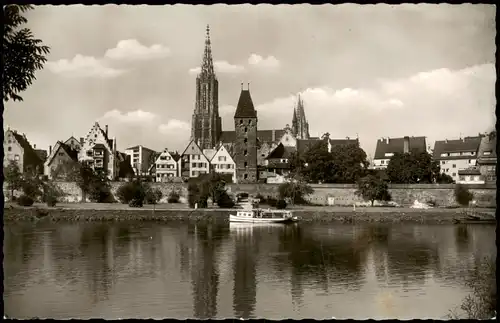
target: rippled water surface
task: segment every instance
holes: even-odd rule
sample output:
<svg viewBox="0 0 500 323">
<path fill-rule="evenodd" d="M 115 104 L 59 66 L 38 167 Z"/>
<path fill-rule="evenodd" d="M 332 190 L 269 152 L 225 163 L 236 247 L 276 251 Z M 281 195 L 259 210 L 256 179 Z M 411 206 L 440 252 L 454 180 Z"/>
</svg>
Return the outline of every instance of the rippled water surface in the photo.
<svg viewBox="0 0 500 323">
<path fill-rule="evenodd" d="M 496 254 L 495 239 L 495 226 L 418 225 L 408 224 L 387 225 L 299 224 L 288 226 L 255 226 L 243 224 L 131 223 L 89 223 L 47 224 L 5 225 L 4 230 L 4 303 L 6 315 L 17 318 L 39 317 L 64 318 L 231 318 L 235 317 L 280 319 L 285 318 L 442 318 L 459 305 L 469 291 L 464 284 L 464 278 L 470 275 L 475 262 L 485 256 Z"/>
</svg>

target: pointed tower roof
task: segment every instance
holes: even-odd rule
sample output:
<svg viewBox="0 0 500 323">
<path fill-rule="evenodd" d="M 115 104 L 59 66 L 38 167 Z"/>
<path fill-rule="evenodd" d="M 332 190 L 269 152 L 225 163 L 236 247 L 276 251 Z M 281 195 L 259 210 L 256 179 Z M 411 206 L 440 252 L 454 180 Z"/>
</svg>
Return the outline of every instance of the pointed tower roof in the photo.
<svg viewBox="0 0 500 323">
<path fill-rule="evenodd" d="M 201 73 L 199 74 L 206 75 L 214 75 L 214 69 L 212 55 L 211 51 L 210 30 L 209 25 L 207 25 L 206 32 L 205 47 L 203 59 L 201 69 Z"/>
<path fill-rule="evenodd" d="M 254 107 L 252 99 L 250 94 L 249 89 L 245 90 L 242 88 L 236 111 L 234 117 L 235 118 L 257 118 L 257 113 Z"/>
</svg>

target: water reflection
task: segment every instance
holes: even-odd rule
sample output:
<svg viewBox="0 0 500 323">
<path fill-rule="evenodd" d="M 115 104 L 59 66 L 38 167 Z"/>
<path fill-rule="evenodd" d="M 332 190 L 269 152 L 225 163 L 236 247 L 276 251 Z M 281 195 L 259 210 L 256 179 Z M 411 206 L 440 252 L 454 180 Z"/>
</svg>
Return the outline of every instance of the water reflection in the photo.
<svg viewBox="0 0 500 323">
<path fill-rule="evenodd" d="M 378 317 L 411 318 L 423 313 L 422 317 L 440 317 L 459 304 L 468 291 L 463 284 L 464 277 L 473 274 L 474 262 L 489 254 L 495 254 L 495 227 L 487 226 L 345 225 L 316 224 L 272 225 L 177 223 L 168 224 L 126 223 L 103 224 L 99 223 L 9 225 L 5 227 L 4 250 L 4 302 L 7 315 L 18 317 L 89 318 L 166 317 L 207 319 L 224 317 L 255 318 L 275 313 L 278 307 L 280 317 L 304 318 L 347 317 L 355 318 Z"/>
</svg>

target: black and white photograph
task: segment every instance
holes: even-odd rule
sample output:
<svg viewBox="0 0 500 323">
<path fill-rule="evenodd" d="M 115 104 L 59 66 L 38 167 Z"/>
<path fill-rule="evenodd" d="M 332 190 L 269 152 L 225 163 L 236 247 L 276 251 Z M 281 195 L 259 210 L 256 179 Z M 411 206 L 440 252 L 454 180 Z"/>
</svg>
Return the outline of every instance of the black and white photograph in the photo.
<svg viewBox="0 0 500 323">
<path fill-rule="evenodd" d="M 438 319 L 497 319 L 496 256 L 497 135 L 496 128 L 496 4 L 302 4 L 248 4 L 75 5 L 3 4 L 3 276 L 3 319 L 320 319 Z"/>
</svg>

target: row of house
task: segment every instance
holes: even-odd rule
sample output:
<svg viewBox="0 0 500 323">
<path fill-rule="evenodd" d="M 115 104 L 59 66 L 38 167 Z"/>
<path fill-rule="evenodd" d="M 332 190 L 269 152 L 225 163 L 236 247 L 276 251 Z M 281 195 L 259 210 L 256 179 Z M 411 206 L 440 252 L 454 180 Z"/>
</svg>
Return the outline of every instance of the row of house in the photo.
<svg viewBox="0 0 500 323">
<path fill-rule="evenodd" d="M 450 176 L 457 183 L 496 183 L 496 132 L 488 134 L 479 134 L 478 136 L 461 138 L 452 140 L 439 140 L 435 142 L 434 149 L 430 151 L 434 160 L 438 161 L 442 173 Z M 400 138 L 383 138 L 378 140 L 372 166 L 375 169 L 386 169 L 391 157 L 396 153 L 423 152 L 429 152 L 425 137 L 411 137 L 407 136 Z"/>
<path fill-rule="evenodd" d="M 152 176 L 157 182 L 169 182 L 194 177 L 214 171 L 229 176 L 233 182 L 237 182 L 237 170 L 234 153 L 221 141 L 217 147 L 209 149 L 201 149 L 199 144 L 192 139 L 182 153 L 165 149 L 160 153 L 141 145 L 128 148 L 123 153 L 116 150 L 116 138 L 109 139 L 107 124 L 104 131 L 96 121 L 85 137 L 78 139 L 71 137 L 65 141 L 57 141 L 55 145 L 49 147 L 48 153 L 31 145 L 25 135 L 9 128 L 5 133 L 4 146 L 5 155 L 4 166 L 10 160 L 15 160 L 23 171 L 31 170 L 49 177 L 63 177 L 65 173 L 59 171 L 62 166 L 76 162 L 85 162 L 94 169 L 106 170 L 110 179 L 124 178 L 131 175 Z M 444 140 L 436 141 L 432 154 L 433 158 L 439 162 L 441 172 L 450 176 L 458 183 L 487 183 L 496 182 L 496 133 L 453 140 Z M 359 145 L 359 139 L 331 139 L 328 133 L 320 137 L 311 137 L 307 139 L 299 139 L 288 125 L 277 136 L 273 133 L 274 140 L 266 143 L 266 147 L 259 146 L 257 160 L 259 181 L 271 183 L 281 183 L 288 173 L 290 158 L 295 153 L 302 154 L 322 140 L 327 142 L 329 151 L 336 145 Z M 385 169 L 394 153 L 423 152 L 429 151 L 425 137 L 407 137 L 398 138 L 386 138 L 378 140 L 372 166 L 375 169 Z"/>
</svg>

